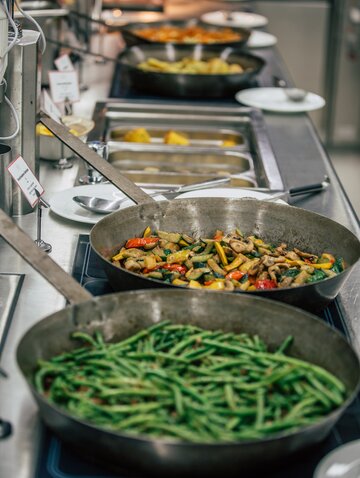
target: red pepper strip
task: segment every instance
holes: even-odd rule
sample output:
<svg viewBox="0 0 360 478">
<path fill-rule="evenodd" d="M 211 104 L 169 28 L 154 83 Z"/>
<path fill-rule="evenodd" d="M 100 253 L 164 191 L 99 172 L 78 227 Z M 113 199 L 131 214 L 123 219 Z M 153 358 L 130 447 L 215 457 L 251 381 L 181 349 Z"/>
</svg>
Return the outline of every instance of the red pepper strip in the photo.
<svg viewBox="0 0 360 478">
<path fill-rule="evenodd" d="M 256 289 L 262 289 L 260 290 L 267 289 L 272 289 L 277 287 L 276 281 L 268 279 L 263 279 L 265 280 L 257 280 L 255 283 L 255 284 Z"/>
<path fill-rule="evenodd" d="M 161 269 L 165 269 L 171 271 L 176 271 L 183 275 L 187 272 L 188 269 L 184 266 L 180 264 L 175 264 L 177 263 L 173 264 L 168 264 L 158 265 L 151 269 L 146 268 L 141 272 L 145 273 L 145 274 L 155 270 Z"/>
<path fill-rule="evenodd" d="M 206 286 L 208 286 L 215 282 L 214 280 L 209 280 L 211 281 L 205 281 L 204 284 Z"/>
<path fill-rule="evenodd" d="M 239 280 L 245 275 L 245 273 L 237 270 L 235 270 L 230 272 L 226 275 L 226 279 L 230 279 Z"/>
<path fill-rule="evenodd" d="M 221 241 L 223 239 L 224 233 L 224 232 L 220 230 L 216 230 L 213 238 L 216 241 Z"/>
<path fill-rule="evenodd" d="M 125 245 L 125 248 L 137 248 L 142 247 L 149 244 L 154 244 L 158 242 L 160 238 L 154 237 L 144 237 L 140 238 L 133 238 L 128 240 Z"/>
<path fill-rule="evenodd" d="M 165 269 L 172 271 L 176 271 L 180 273 L 182 275 L 184 275 L 187 271 L 188 270 L 186 266 L 179 264 L 176 263 L 172 264 L 165 264 L 159 267 Z"/>
</svg>

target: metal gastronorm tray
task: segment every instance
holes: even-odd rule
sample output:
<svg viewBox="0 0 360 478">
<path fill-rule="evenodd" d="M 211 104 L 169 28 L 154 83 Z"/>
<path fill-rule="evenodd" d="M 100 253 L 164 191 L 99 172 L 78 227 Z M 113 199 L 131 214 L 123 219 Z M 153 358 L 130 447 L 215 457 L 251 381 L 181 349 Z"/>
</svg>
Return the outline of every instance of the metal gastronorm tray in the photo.
<svg viewBox="0 0 360 478">
<path fill-rule="evenodd" d="M 231 176 L 231 186 L 257 187 L 273 190 L 283 190 L 283 185 L 279 171 L 267 134 L 262 114 L 259 110 L 241 107 L 225 107 L 210 105 L 158 102 L 154 101 L 146 102 L 110 99 L 96 104 L 93 118 L 96 126 L 89 136 L 88 140 L 102 140 L 109 141 L 110 151 L 109 159 L 114 165 L 121 168 L 125 175 L 137 182 L 147 184 L 162 184 L 166 183 L 177 184 L 189 183 L 227 173 Z M 159 132 L 165 128 L 201 136 L 209 141 L 211 137 L 217 138 L 215 142 L 227 131 L 238 138 L 239 143 L 231 147 L 215 146 L 217 144 L 180 146 L 153 144 L 133 143 L 112 140 L 111 133 L 116 127 L 122 131 L 142 126 Z M 156 163 L 150 174 L 139 167 L 146 154 L 148 163 Z M 199 163 L 199 154 L 201 155 L 204 168 L 202 172 L 192 165 Z M 178 170 L 179 153 L 183 156 L 181 161 L 185 168 Z M 244 160 L 249 164 L 244 170 Z"/>
</svg>

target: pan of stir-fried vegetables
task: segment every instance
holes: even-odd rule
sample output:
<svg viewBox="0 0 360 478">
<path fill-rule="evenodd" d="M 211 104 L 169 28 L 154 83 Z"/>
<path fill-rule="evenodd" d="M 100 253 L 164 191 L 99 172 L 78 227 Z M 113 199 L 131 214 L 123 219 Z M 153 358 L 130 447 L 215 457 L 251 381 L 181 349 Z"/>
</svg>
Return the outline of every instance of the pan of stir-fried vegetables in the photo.
<svg viewBox="0 0 360 478">
<path fill-rule="evenodd" d="M 119 211 L 99 221 L 91 232 L 91 245 L 98 255 L 108 277 L 115 290 L 155 287 L 179 287 L 238 293 L 251 293 L 283 301 L 312 310 L 321 309 L 336 296 L 349 272 L 360 256 L 360 243 L 354 234 L 341 225 L 323 216 L 296 207 L 248 199 L 208 198 L 196 198 L 143 204 Z"/>
</svg>

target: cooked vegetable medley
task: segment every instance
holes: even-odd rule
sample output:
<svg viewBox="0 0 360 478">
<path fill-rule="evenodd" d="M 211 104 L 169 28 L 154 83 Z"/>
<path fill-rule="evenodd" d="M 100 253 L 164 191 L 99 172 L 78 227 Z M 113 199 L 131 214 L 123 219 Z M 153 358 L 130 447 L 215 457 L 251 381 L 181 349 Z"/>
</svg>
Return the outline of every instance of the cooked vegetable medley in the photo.
<svg viewBox="0 0 360 478">
<path fill-rule="evenodd" d="M 205 330 L 191 325 L 176 325 L 164 321 L 140 332 L 118 343 L 104 343 L 102 335 L 96 332 L 94 338 L 80 332 L 72 337 L 85 342 L 85 346 L 57 356 L 46 362 L 41 361 L 35 376 L 36 389 L 53 403 L 65 409 L 71 414 L 101 427 L 133 434 L 195 442 L 233 441 L 262 438 L 277 432 L 295 429 L 315 422 L 343 403 L 346 393 L 343 383 L 323 368 L 284 354 L 293 339 L 289 337 L 273 352 L 268 351 L 266 344 L 257 336 Z"/>
<path fill-rule="evenodd" d="M 163 26 L 150 27 L 133 30 L 133 33 L 138 36 L 153 42 L 169 42 L 190 44 L 203 43 L 207 44 L 239 41 L 243 39 L 243 35 L 229 28 L 215 29 L 207 29 L 196 25 L 183 27 L 172 25 L 161 25 Z"/>
<path fill-rule="evenodd" d="M 327 252 L 318 255 L 295 248 L 290 251 L 285 243 L 277 245 L 267 243 L 255 236 L 245 237 L 238 229 L 228 234 L 218 230 L 212 238 L 197 239 L 186 234 L 158 231 L 153 234 L 148 227 L 142 237 L 129 239 L 119 252 L 112 257 L 112 263 L 133 272 L 179 286 L 231 291 L 238 289 L 245 291 L 291 287 L 295 287 L 332 277 L 343 271 L 345 267 L 343 259 L 335 257 Z"/>
<path fill-rule="evenodd" d="M 218 57 L 207 60 L 196 60 L 189 57 L 185 57 L 178 61 L 171 62 L 159 60 L 155 58 L 150 58 L 145 61 L 138 64 L 137 67 L 145 71 L 164 73 L 198 74 L 240 74 L 244 72 L 244 68 L 240 64 L 234 63 L 230 63 Z"/>
</svg>

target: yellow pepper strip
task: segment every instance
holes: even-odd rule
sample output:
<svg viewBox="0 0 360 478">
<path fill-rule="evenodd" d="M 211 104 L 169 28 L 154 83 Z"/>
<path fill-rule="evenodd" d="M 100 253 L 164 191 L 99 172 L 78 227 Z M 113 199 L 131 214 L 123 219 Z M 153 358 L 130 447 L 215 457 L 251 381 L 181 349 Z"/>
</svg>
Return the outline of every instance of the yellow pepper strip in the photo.
<svg viewBox="0 0 360 478">
<path fill-rule="evenodd" d="M 187 285 L 191 288 L 202 288 L 202 286 L 199 282 L 195 280 L 191 280 L 188 284 L 190 285 Z"/>
<path fill-rule="evenodd" d="M 167 256 L 167 263 L 171 264 L 174 263 L 181 263 L 186 261 L 191 253 L 191 250 L 180 250 Z"/>
<path fill-rule="evenodd" d="M 224 250 L 220 243 L 220 242 L 215 241 L 215 247 L 220 259 L 223 266 L 227 266 L 228 262 L 228 260 L 227 258 Z"/>
<path fill-rule="evenodd" d="M 330 262 L 326 262 L 328 263 L 321 263 L 311 264 L 311 267 L 314 267 L 316 269 L 330 269 L 332 268 L 334 264 Z"/>
<path fill-rule="evenodd" d="M 247 272 L 255 266 L 261 260 L 256 258 L 256 259 L 251 260 L 244 263 L 239 267 L 239 270 L 242 272 Z"/>
<path fill-rule="evenodd" d="M 247 290 L 250 291 L 256 291 L 257 290 L 255 286 L 254 285 L 250 285 Z"/>
<path fill-rule="evenodd" d="M 204 286 L 205 289 L 218 290 L 224 290 L 225 288 L 225 282 L 223 281 L 219 281 L 215 280 L 215 281 L 210 284 L 211 285 Z"/>
<path fill-rule="evenodd" d="M 123 259 L 124 257 L 123 255 L 126 250 L 124 247 L 119 251 L 120 252 L 112 257 L 112 261 L 119 261 Z"/>
<path fill-rule="evenodd" d="M 311 264 L 307 264 L 305 261 L 299 260 L 295 260 L 285 259 L 285 262 L 291 265 L 292 266 L 298 266 L 305 265 L 305 264 L 309 265 Z"/>
<path fill-rule="evenodd" d="M 177 243 L 180 245 L 186 247 L 190 245 L 183 239 L 179 239 L 181 240 Z"/>
<path fill-rule="evenodd" d="M 151 230 L 150 226 L 147 226 L 143 233 L 143 238 L 145 238 L 151 236 Z"/>
<path fill-rule="evenodd" d="M 241 254 L 239 254 L 234 260 L 233 262 L 232 262 L 228 265 L 224 267 L 227 272 L 228 272 L 239 267 L 240 265 L 244 263 L 244 260 Z"/>
<path fill-rule="evenodd" d="M 177 278 L 172 281 L 173 286 L 174 285 L 181 286 L 187 286 L 188 284 L 188 282 L 186 281 L 184 281 L 180 279 Z"/>
</svg>

